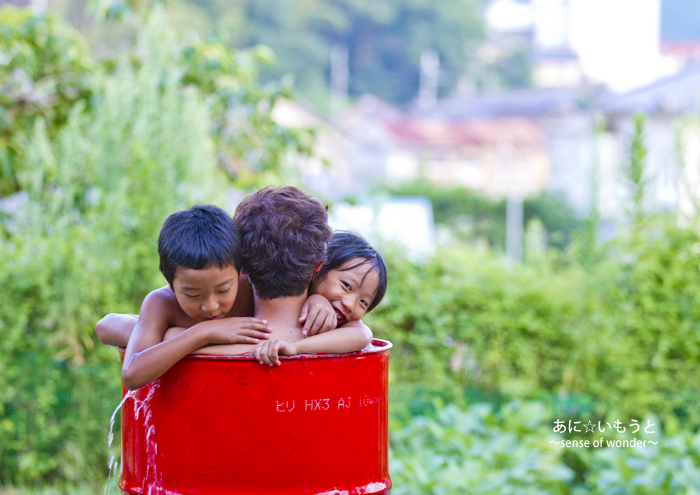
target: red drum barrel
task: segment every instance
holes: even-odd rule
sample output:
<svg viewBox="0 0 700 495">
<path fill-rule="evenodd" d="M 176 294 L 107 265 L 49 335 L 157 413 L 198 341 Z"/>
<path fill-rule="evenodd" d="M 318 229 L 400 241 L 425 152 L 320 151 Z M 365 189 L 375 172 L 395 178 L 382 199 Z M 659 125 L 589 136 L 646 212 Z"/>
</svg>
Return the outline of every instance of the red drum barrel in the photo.
<svg viewBox="0 0 700 495">
<path fill-rule="evenodd" d="M 243 494 L 348 494 L 388 494 L 391 486 L 387 463 L 388 434 L 387 409 L 389 341 L 373 340 L 375 349 L 343 355 L 307 355 L 284 358 L 280 367 L 261 365 L 250 356 L 188 356 L 175 365 L 158 380 L 128 395 L 122 407 L 122 472 L 119 485 L 123 493 L 149 495 L 191 494 L 212 495 Z"/>
</svg>

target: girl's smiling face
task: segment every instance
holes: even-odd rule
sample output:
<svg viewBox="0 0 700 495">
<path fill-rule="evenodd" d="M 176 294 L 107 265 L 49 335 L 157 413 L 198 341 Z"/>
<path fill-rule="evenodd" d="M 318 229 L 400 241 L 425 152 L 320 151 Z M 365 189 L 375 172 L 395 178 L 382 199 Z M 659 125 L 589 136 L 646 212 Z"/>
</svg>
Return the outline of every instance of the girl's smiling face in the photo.
<svg viewBox="0 0 700 495">
<path fill-rule="evenodd" d="M 377 293 L 379 286 L 379 277 L 376 271 L 372 269 L 372 263 L 362 258 L 351 258 L 338 269 L 330 270 L 324 279 L 314 283 L 312 287 L 313 293 L 324 296 L 332 305 L 338 317 L 338 325 L 351 321 L 359 320 L 366 312 Z"/>
</svg>

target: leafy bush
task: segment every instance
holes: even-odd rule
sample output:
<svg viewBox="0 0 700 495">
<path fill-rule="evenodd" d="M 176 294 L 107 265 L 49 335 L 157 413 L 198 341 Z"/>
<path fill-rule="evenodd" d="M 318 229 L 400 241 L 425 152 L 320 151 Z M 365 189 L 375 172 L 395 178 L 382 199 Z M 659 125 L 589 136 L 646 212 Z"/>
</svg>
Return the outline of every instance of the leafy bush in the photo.
<svg viewBox="0 0 700 495">
<path fill-rule="evenodd" d="M 237 51 L 231 50 L 227 39 L 212 34 L 205 40 L 190 34 L 178 39 L 169 29 L 154 29 L 166 23 L 163 12 L 155 2 L 147 2 L 148 20 L 133 19 L 136 44 L 110 58 L 96 62 L 89 55 L 86 41 L 66 23 L 54 15 L 36 15 L 31 10 L 5 6 L 0 11 L 0 52 L 7 54 L 0 58 L 0 183 L 0 197 L 21 190 L 19 175 L 26 169 L 27 138 L 38 120 L 45 125 L 49 139 L 53 139 L 76 106 L 90 104 L 95 75 L 102 73 L 113 75 L 120 65 L 132 64 L 135 71 L 147 60 L 150 45 L 161 44 L 159 55 L 174 68 L 167 77 L 182 87 L 193 87 L 208 100 L 210 118 L 209 125 L 218 165 L 242 187 L 254 187 L 275 182 L 289 154 L 309 155 L 315 138 L 310 129 L 288 129 L 276 125 L 272 118 L 273 105 L 279 98 L 291 96 L 290 85 L 272 81 L 264 85 L 259 84 L 260 68 L 274 64 L 274 54 L 264 46 Z M 112 7 L 118 10 L 127 6 L 117 2 Z"/>
<path fill-rule="evenodd" d="M 495 494 L 517 493 L 522 494 L 564 494 L 573 473 L 563 462 L 560 448 L 547 443 L 556 436 L 544 426 L 545 410 L 538 402 L 523 405 L 511 404 L 495 413 L 489 405 L 474 405 L 464 412 L 453 405 L 439 411 L 434 418 L 418 417 L 398 431 L 392 432 L 391 441 L 390 471 L 393 484 L 392 493 L 405 494 L 431 493 L 438 495 L 446 495 L 462 493 Z"/>
<path fill-rule="evenodd" d="M 74 104 L 88 101 L 90 89 L 84 78 L 95 68 L 88 55 L 87 44 L 77 32 L 54 15 L 36 16 L 28 9 L 20 9 L 5 4 L 0 10 L 0 109 L 0 196 L 18 191 L 17 175 L 23 172 L 25 165 L 22 156 L 25 149 L 20 138 L 31 131 L 37 119 L 42 119 L 52 137 L 66 120 Z"/>
<path fill-rule="evenodd" d="M 576 456 L 583 459 L 586 467 L 585 482 L 580 493 L 587 489 L 592 493 L 649 495 L 661 493 L 670 495 L 695 493 L 700 485 L 700 432 L 694 433 L 683 431 L 675 435 L 660 437 L 657 445 L 647 445 L 641 448 L 611 448 L 597 449 L 592 452 L 575 449 Z"/>
<path fill-rule="evenodd" d="M 366 319 L 377 335 L 394 341 L 392 368 L 394 382 L 423 383 L 428 376 L 434 386 L 476 387 L 496 392 L 506 398 L 542 397 L 552 401 L 562 397 L 601 416 L 613 411 L 642 416 L 652 411 L 665 419 L 670 415 L 683 417 L 693 425 L 700 424 L 694 408 L 698 395 L 700 352 L 700 293 L 696 290 L 700 276 L 700 237 L 692 230 L 666 223 L 647 233 L 644 244 L 620 242 L 609 247 L 605 260 L 587 269 L 558 256 L 530 264 L 512 265 L 492 256 L 480 256 L 452 250 L 442 251 L 418 265 L 397 256 L 388 256 L 390 281 L 385 303 Z"/>
<path fill-rule="evenodd" d="M 291 154 L 310 155 L 314 141 L 313 131 L 309 129 L 280 127 L 272 120 L 272 110 L 278 98 L 291 98 L 291 86 L 283 82 L 270 82 L 261 86 L 259 79 L 261 70 L 274 64 L 275 56 L 266 46 L 258 46 L 239 51 L 232 51 L 228 40 L 212 34 L 204 41 L 195 36 L 187 36 L 181 45 L 177 63 L 183 68 L 181 84 L 195 86 L 203 94 L 211 98 L 212 134 L 216 148 L 216 155 L 219 166 L 242 187 L 261 187 L 277 181 L 281 170 Z"/>
<path fill-rule="evenodd" d="M 446 188 L 436 187 L 425 181 L 419 181 L 405 184 L 389 191 L 396 195 L 416 195 L 428 197 L 432 204 L 435 223 L 444 226 L 459 241 L 470 243 L 480 239 L 486 240 L 491 247 L 498 251 L 504 251 L 506 238 L 506 201 L 492 199 L 476 191 L 460 187 Z M 549 192 L 544 192 L 534 198 L 525 199 L 523 206 L 523 218 L 526 225 L 535 219 L 541 221 L 546 231 L 548 243 L 555 247 L 563 247 L 569 243 L 572 233 L 581 223 L 572 209 L 561 200 Z"/>
<path fill-rule="evenodd" d="M 135 312 L 146 293 L 161 284 L 155 247 L 159 226 L 169 213 L 196 202 L 215 202 L 222 178 L 213 154 L 208 107 L 195 87 L 183 87 L 166 45 L 157 45 L 153 36 L 151 45 L 142 45 L 142 59 L 137 70 L 131 63 L 120 63 L 112 75 L 95 75 L 92 108 L 76 107 L 53 140 L 40 120 L 27 142 L 26 168 L 19 178 L 25 201 L 4 222 L 5 232 L 0 238 L 4 267 L 0 274 L 0 282 L 13 298 L 3 298 L 0 305 L 3 338 L 0 347 L 0 481 L 26 484 L 56 479 L 95 481 L 107 465 L 106 422 L 120 395 L 118 366 L 112 349 L 99 345 L 94 334 L 94 323 L 109 311 Z"/>
<path fill-rule="evenodd" d="M 655 494 L 680 495 L 694 492 L 700 481 L 700 434 L 685 430 L 668 434 L 657 429 L 653 435 L 640 433 L 633 435 L 604 435 L 609 441 L 638 439 L 651 440 L 657 444 L 646 443 L 643 447 L 609 447 L 606 441 L 601 448 L 591 444 L 602 435 L 588 434 L 589 447 L 556 445 L 565 437 L 553 432 L 552 412 L 538 402 L 511 402 L 498 409 L 486 404 L 474 404 L 464 409 L 451 405 L 439 409 L 429 417 L 419 416 L 402 423 L 394 422 L 390 442 L 390 470 L 393 484 L 392 493 L 411 494 L 431 493 L 445 495 L 468 493 L 549 494 L 558 493 L 576 495 L 603 494 Z"/>
</svg>

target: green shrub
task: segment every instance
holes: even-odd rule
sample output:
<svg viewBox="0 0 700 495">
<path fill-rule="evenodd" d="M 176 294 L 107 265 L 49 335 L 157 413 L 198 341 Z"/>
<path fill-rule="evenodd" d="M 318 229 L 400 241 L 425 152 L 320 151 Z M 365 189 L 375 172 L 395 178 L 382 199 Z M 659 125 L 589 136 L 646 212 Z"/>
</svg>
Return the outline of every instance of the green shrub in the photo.
<svg viewBox="0 0 700 495">
<path fill-rule="evenodd" d="M 586 270 L 560 256 L 526 265 L 509 264 L 489 255 L 480 256 L 454 250 L 442 251 L 419 265 L 396 256 L 388 256 L 390 279 L 386 300 L 367 320 L 377 336 L 393 340 L 392 377 L 395 383 L 424 383 L 427 378 L 433 386 L 476 387 L 509 398 L 543 398 L 589 409 L 599 417 L 611 412 L 643 416 L 653 411 L 665 420 L 671 415 L 685 418 L 691 426 L 700 424 L 694 406 L 700 392 L 700 294 L 697 290 L 700 274 L 700 240 L 694 231 L 667 223 L 647 235 L 643 244 L 618 243 L 610 247 L 603 261 Z"/>
<path fill-rule="evenodd" d="M 95 322 L 107 312 L 136 312 L 146 293 L 162 284 L 155 245 L 160 224 L 169 213 L 196 203 L 220 203 L 233 175 L 240 185 L 254 186 L 259 181 L 277 182 L 281 163 L 289 152 L 304 152 L 313 136 L 307 131 L 284 131 L 271 120 L 272 104 L 284 92 L 276 85 L 262 87 L 256 82 L 257 66 L 267 57 L 264 49 L 233 53 L 219 40 L 175 39 L 157 9 L 136 33 L 134 46 L 99 65 L 86 58 L 83 39 L 55 18 L 9 8 L 1 11 L 0 45 L 11 55 L 0 64 L 0 99 L 15 98 L 15 87 L 8 85 L 19 71 L 33 81 L 35 91 L 48 88 L 37 101 L 50 103 L 50 108 L 27 107 L 21 98 L 13 100 L 0 111 L 0 152 L 12 145 L 12 167 L 2 169 L 0 196 L 19 191 L 0 213 L 0 252 L 3 260 L 0 281 L 9 297 L 0 300 L 0 438 L 0 484 L 54 484 L 62 490 L 81 482 L 100 490 L 106 476 L 109 453 L 106 444 L 108 420 L 120 397 L 119 368 L 116 352 L 99 344 L 94 333 Z M 226 165 L 234 162 L 246 167 L 247 176 Z"/>
<path fill-rule="evenodd" d="M 0 282 L 12 297 L 0 300 L 3 337 L 0 347 L 0 481 L 25 484 L 59 479 L 96 481 L 107 466 L 106 429 L 111 411 L 121 395 L 115 350 L 99 345 L 94 333 L 95 322 L 109 311 L 135 312 L 146 293 L 161 284 L 155 247 L 159 227 L 167 214 L 196 202 L 216 202 L 219 181 L 225 180 L 214 159 L 207 106 L 196 89 L 179 85 L 179 75 L 162 46 L 150 45 L 138 70 L 121 63 L 112 75 L 95 75 L 92 108 L 76 107 L 53 140 L 40 121 L 28 140 L 27 167 L 19 177 L 21 189 L 28 195 L 25 203 L 5 221 L 5 233 L 0 239 L 4 267 L 0 274 Z"/>
<path fill-rule="evenodd" d="M 30 132 L 37 120 L 43 120 L 51 137 L 63 125 L 76 102 L 87 102 L 90 95 L 90 89 L 85 77 L 94 70 L 94 65 L 88 55 L 87 44 L 80 34 L 55 15 L 49 14 L 44 16 L 34 15 L 30 9 L 19 9 L 10 5 L 4 5 L 0 10 L 0 74 L 0 196 L 13 193 L 20 187 L 15 178 L 25 170 L 26 164 L 22 158 L 26 148 L 20 139 Z"/>
<path fill-rule="evenodd" d="M 432 185 L 426 180 L 403 184 L 388 191 L 392 194 L 402 196 L 425 196 L 431 201 L 435 223 L 449 230 L 450 234 L 458 241 L 469 243 L 484 239 L 495 251 L 505 251 L 506 231 L 506 200 L 493 200 L 479 192 L 460 187 L 443 188 Z M 536 197 L 525 199 L 523 205 L 523 218 L 526 225 L 536 218 L 544 226 L 547 241 L 552 246 L 563 248 L 569 243 L 572 234 L 581 222 L 572 209 L 559 198 L 548 192 L 543 192 Z"/>
<path fill-rule="evenodd" d="M 565 494 L 573 473 L 563 462 L 561 449 L 548 442 L 559 440 L 545 424 L 546 411 L 539 403 L 520 404 L 513 403 L 495 413 L 489 405 L 474 405 L 463 411 L 452 405 L 438 411 L 434 418 L 416 417 L 407 426 L 391 434 L 390 471 L 393 483 L 392 494 L 415 494 L 430 493 L 438 495 L 447 495 L 464 493 L 493 494 L 517 493 L 522 494 Z"/>
<path fill-rule="evenodd" d="M 428 416 L 418 416 L 403 422 L 394 422 L 390 438 L 390 471 L 393 484 L 392 493 L 411 494 L 431 493 L 445 495 L 468 493 L 483 494 L 551 494 L 556 493 L 576 495 L 601 494 L 656 494 L 677 495 L 694 493 L 700 481 L 700 434 L 685 430 L 668 434 L 655 427 L 650 434 L 629 430 L 625 433 L 587 433 L 581 437 L 589 442 L 588 446 L 562 446 L 557 443 L 569 438 L 553 431 L 553 412 L 538 402 L 511 402 L 499 408 L 483 404 L 474 404 L 464 409 L 451 405 L 437 409 Z M 633 439 L 654 441 L 637 447 L 608 446 L 608 441 Z M 604 435 L 603 448 L 592 445 Z"/>
<path fill-rule="evenodd" d="M 697 489 L 700 484 L 700 432 L 694 433 L 684 431 L 672 436 L 663 436 L 658 439 L 658 445 L 648 444 L 640 448 L 611 448 L 597 449 L 592 452 L 583 452 L 578 448 L 575 453 L 584 459 L 586 467 L 584 487 L 591 493 L 649 495 L 657 494 L 674 495 L 697 493 Z"/>
</svg>

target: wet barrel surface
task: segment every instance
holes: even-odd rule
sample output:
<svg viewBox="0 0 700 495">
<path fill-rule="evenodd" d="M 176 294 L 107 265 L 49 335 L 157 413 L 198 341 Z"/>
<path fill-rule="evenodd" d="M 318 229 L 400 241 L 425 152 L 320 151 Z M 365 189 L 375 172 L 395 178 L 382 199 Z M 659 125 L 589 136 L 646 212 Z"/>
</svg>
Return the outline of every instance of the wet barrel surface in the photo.
<svg viewBox="0 0 700 495">
<path fill-rule="evenodd" d="M 284 359 L 280 367 L 264 366 L 248 356 L 187 356 L 158 380 L 130 394 L 122 406 L 122 473 L 119 484 L 123 493 L 136 494 L 375 494 L 388 493 L 391 485 L 387 465 L 388 432 L 387 417 L 388 369 L 390 342 L 374 340 L 375 350 L 342 355 L 307 355 Z"/>
</svg>

